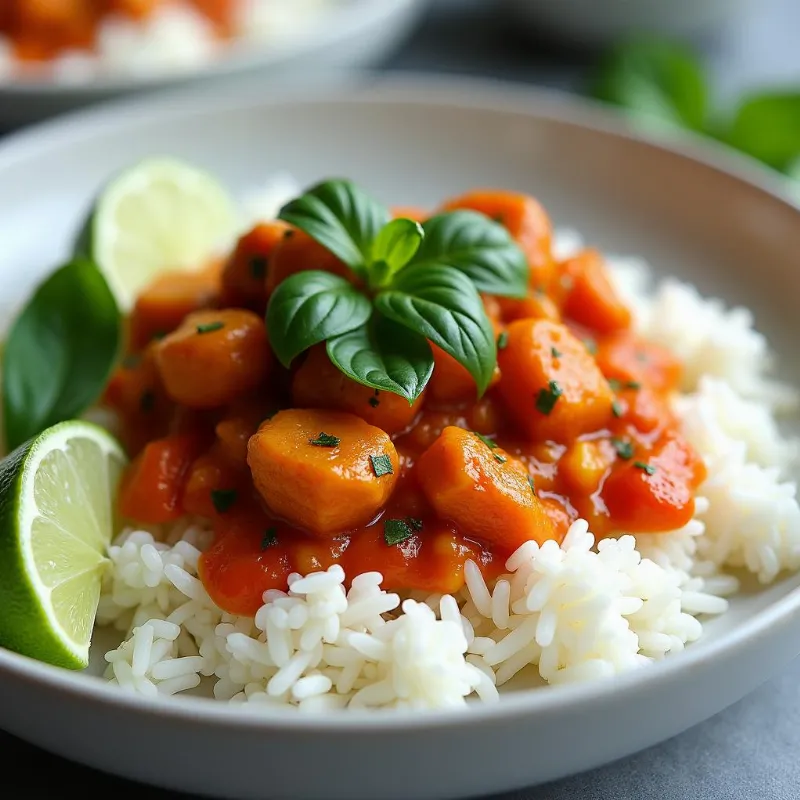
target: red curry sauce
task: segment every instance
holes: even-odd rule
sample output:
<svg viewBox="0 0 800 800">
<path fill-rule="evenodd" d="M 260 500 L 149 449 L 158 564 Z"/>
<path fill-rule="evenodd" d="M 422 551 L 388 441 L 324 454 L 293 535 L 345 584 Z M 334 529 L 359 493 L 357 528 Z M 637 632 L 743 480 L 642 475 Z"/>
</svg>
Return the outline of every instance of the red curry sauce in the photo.
<svg viewBox="0 0 800 800">
<path fill-rule="evenodd" d="M 380 570 L 387 588 L 453 593 L 462 587 L 464 561 L 474 559 L 489 577 L 499 574 L 508 555 L 528 538 L 562 540 L 572 520 L 585 517 L 596 535 L 674 530 L 693 517 L 695 489 L 705 477 L 702 461 L 682 437 L 667 398 L 680 382 L 681 365 L 669 351 L 640 339 L 631 331 L 631 315 L 610 284 L 601 256 L 589 249 L 562 263 L 552 256 L 549 219 L 534 198 L 507 192 L 474 192 L 446 203 L 446 208 L 470 207 L 503 221 L 525 252 L 532 270 L 529 297 L 519 300 L 485 297 L 485 306 L 498 334 L 498 368 L 491 386 L 481 399 L 465 369 L 436 347 L 434 375 L 417 404 L 358 384 L 338 372 L 319 345 L 285 371 L 271 354 L 262 319 L 270 292 L 282 279 L 302 269 L 344 270 L 334 257 L 306 235 L 281 223 L 262 224 L 244 236 L 226 262 L 194 275 L 164 275 L 141 295 L 129 320 L 130 355 L 112 376 L 104 401 L 119 413 L 132 462 L 120 493 L 121 514 L 140 523 L 161 524 L 190 514 L 211 521 L 216 541 L 201 558 L 201 577 L 212 598 L 228 612 L 254 614 L 266 589 L 285 587 L 289 572 L 303 573 L 340 563 L 348 574 Z M 322 432 L 340 439 L 336 447 L 310 443 Z M 406 531 L 397 544 L 389 544 L 394 530 Z M 403 209 L 403 215 L 424 218 L 423 211 Z"/>
</svg>

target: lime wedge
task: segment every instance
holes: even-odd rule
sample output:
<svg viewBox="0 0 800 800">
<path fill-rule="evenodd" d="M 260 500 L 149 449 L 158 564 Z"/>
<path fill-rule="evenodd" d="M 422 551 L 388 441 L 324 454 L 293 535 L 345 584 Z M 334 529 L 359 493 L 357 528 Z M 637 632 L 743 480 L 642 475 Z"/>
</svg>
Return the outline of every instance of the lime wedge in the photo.
<svg viewBox="0 0 800 800">
<path fill-rule="evenodd" d="M 69 421 L 53 426 L 9 455 L 0 465 L 0 646 L 49 663 L 79 670 L 87 665 L 89 647 L 106 561 L 106 550 L 114 528 L 114 509 L 119 480 L 126 461 L 121 447 L 106 431 L 88 422 Z"/>
<path fill-rule="evenodd" d="M 234 203 L 215 179 L 199 169 L 174 159 L 155 158 L 142 161 L 119 174 L 103 189 L 82 229 L 75 246 L 76 253 L 94 261 L 103 273 L 122 311 L 129 310 L 142 290 L 161 271 L 171 269 L 201 269 L 223 248 L 229 246 L 237 228 L 237 216 Z"/>
</svg>

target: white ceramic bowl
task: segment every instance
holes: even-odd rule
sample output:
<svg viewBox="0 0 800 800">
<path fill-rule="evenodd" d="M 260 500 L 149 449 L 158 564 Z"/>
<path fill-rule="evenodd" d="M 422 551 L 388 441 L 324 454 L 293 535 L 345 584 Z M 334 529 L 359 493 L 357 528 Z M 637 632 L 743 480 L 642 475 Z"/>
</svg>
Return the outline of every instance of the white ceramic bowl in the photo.
<svg viewBox="0 0 800 800">
<path fill-rule="evenodd" d="M 147 154 L 168 153 L 187 158 L 215 172 L 239 191 L 276 169 L 291 171 L 304 183 L 332 174 L 350 175 L 389 202 L 427 204 L 481 183 L 525 190 L 540 196 L 557 223 L 576 227 L 602 249 L 646 255 L 663 272 L 691 278 L 704 290 L 753 307 L 758 324 L 784 356 L 782 377 L 797 382 L 800 363 L 794 356 L 800 328 L 795 302 L 800 290 L 800 211 L 780 196 L 782 185 L 753 165 L 694 144 L 671 149 L 637 138 L 598 110 L 569 99 L 491 84 L 389 81 L 377 86 L 302 97 L 209 94 L 120 106 L 53 123 L 0 144 L 0 301 L 2 318 L 67 251 L 73 230 L 99 185 L 115 170 Z M 91 675 L 70 673 L 0 650 L 0 727 L 49 750 L 109 772 L 178 789 L 227 797 L 423 799 L 474 796 L 546 781 L 600 765 L 666 739 L 716 713 L 765 681 L 800 652 L 800 576 L 791 576 L 766 589 L 736 597 L 730 612 L 706 625 L 706 636 L 683 653 L 619 678 L 594 684 L 512 690 L 496 705 L 438 713 L 355 713 L 315 718 L 289 713 L 242 714 L 242 710 L 195 697 L 156 702 L 124 694 Z"/>
<path fill-rule="evenodd" d="M 727 21 L 739 13 L 747 6 L 753 5 L 754 0 L 493 0 L 504 6 L 514 17 L 517 23 L 536 32 L 550 32 L 568 41 L 592 45 L 603 45 L 615 42 L 622 37 L 646 31 L 666 37 L 684 37 L 707 31 Z"/>
<path fill-rule="evenodd" d="M 75 85 L 46 80 L 22 80 L 0 83 L 0 127 L 14 126 L 39 120 L 70 110 L 112 98 L 141 92 L 168 89 L 190 84 L 222 82 L 234 77 L 259 83 L 266 91 L 288 79 L 301 80 L 309 76 L 318 78 L 331 72 L 371 66 L 394 50 L 410 33 L 429 0 L 342 0 L 340 7 L 329 10 L 323 24 L 314 24 L 306 34 L 257 46 L 232 43 L 224 53 L 202 68 L 160 75 L 105 77 Z"/>
</svg>

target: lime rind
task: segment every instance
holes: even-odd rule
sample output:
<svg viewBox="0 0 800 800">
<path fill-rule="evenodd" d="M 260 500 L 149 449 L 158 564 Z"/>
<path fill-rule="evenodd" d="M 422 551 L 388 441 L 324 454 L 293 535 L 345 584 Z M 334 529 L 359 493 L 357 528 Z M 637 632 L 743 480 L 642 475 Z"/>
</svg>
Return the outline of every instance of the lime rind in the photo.
<svg viewBox="0 0 800 800">
<path fill-rule="evenodd" d="M 88 422 L 70 421 L 51 427 L 32 442 L 18 449 L 3 463 L 0 472 L 0 621 L 0 642 L 8 648 L 43 661 L 73 669 L 85 667 L 106 561 L 105 551 L 113 533 L 112 522 L 116 490 L 126 458 L 120 446 L 106 431 Z M 61 486 L 61 512 L 52 495 L 59 483 L 51 473 L 63 470 L 65 462 L 72 462 L 73 458 L 81 458 L 87 469 L 75 469 L 73 462 Z"/>
</svg>

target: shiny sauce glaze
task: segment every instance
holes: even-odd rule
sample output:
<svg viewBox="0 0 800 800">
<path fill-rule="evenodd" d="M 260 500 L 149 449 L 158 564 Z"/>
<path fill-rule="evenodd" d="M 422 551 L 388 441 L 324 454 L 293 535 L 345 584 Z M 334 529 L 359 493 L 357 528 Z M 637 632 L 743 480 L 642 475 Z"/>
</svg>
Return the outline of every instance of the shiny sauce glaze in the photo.
<svg viewBox="0 0 800 800">
<path fill-rule="evenodd" d="M 120 492 L 120 513 L 133 522 L 164 525 L 187 516 L 207 521 L 214 529 L 214 542 L 201 558 L 200 575 L 212 599 L 230 613 L 254 615 L 266 589 L 285 589 L 287 576 L 341 564 L 348 575 L 379 570 L 386 589 L 454 593 L 464 585 L 464 563 L 472 558 L 490 579 L 503 571 L 505 559 L 526 539 L 561 541 L 574 519 L 585 518 L 596 536 L 675 530 L 693 518 L 695 490 L 706 476 L 702 461 L 682 436 L 668 400 L 681 381 L 681 364 L 667 349 L 642 340 L 632 330 L 630 313 L 615 292 L 600 253 L 587 249 L 562 262 L 552 257 L 550 221 L 534 198 L 508 192 L 474 192 L 449 201 L 443 208 L 471 208 L 503 222 L 526 254 L 530 269 L 530 291 L 525 299 L 483 298 L 497 335 L 498 366 L 488 391 L 480 398 L 467 371 L 434 345 L 435 372 L 422 396 L 413 406 L 398 396 L 356 384 L 333 367 L 322 345 L 309 350 L 286 371 L 271 354 L 262 318 L 270 294 L 283 279 L 305 268 L 345 273 L 342 264 L 305 234 L 280 222 L 260 224 L 242 237 L 226 261 L 194 273 L 165 273 L 143 292 L 128 320 L 129 354 L 110 379 L 103 401 L 119 415 L 123 439 L 132 459 Z M 425 212 L 403 208 L 402 215 L 424 218 Z"/>
</svg>

